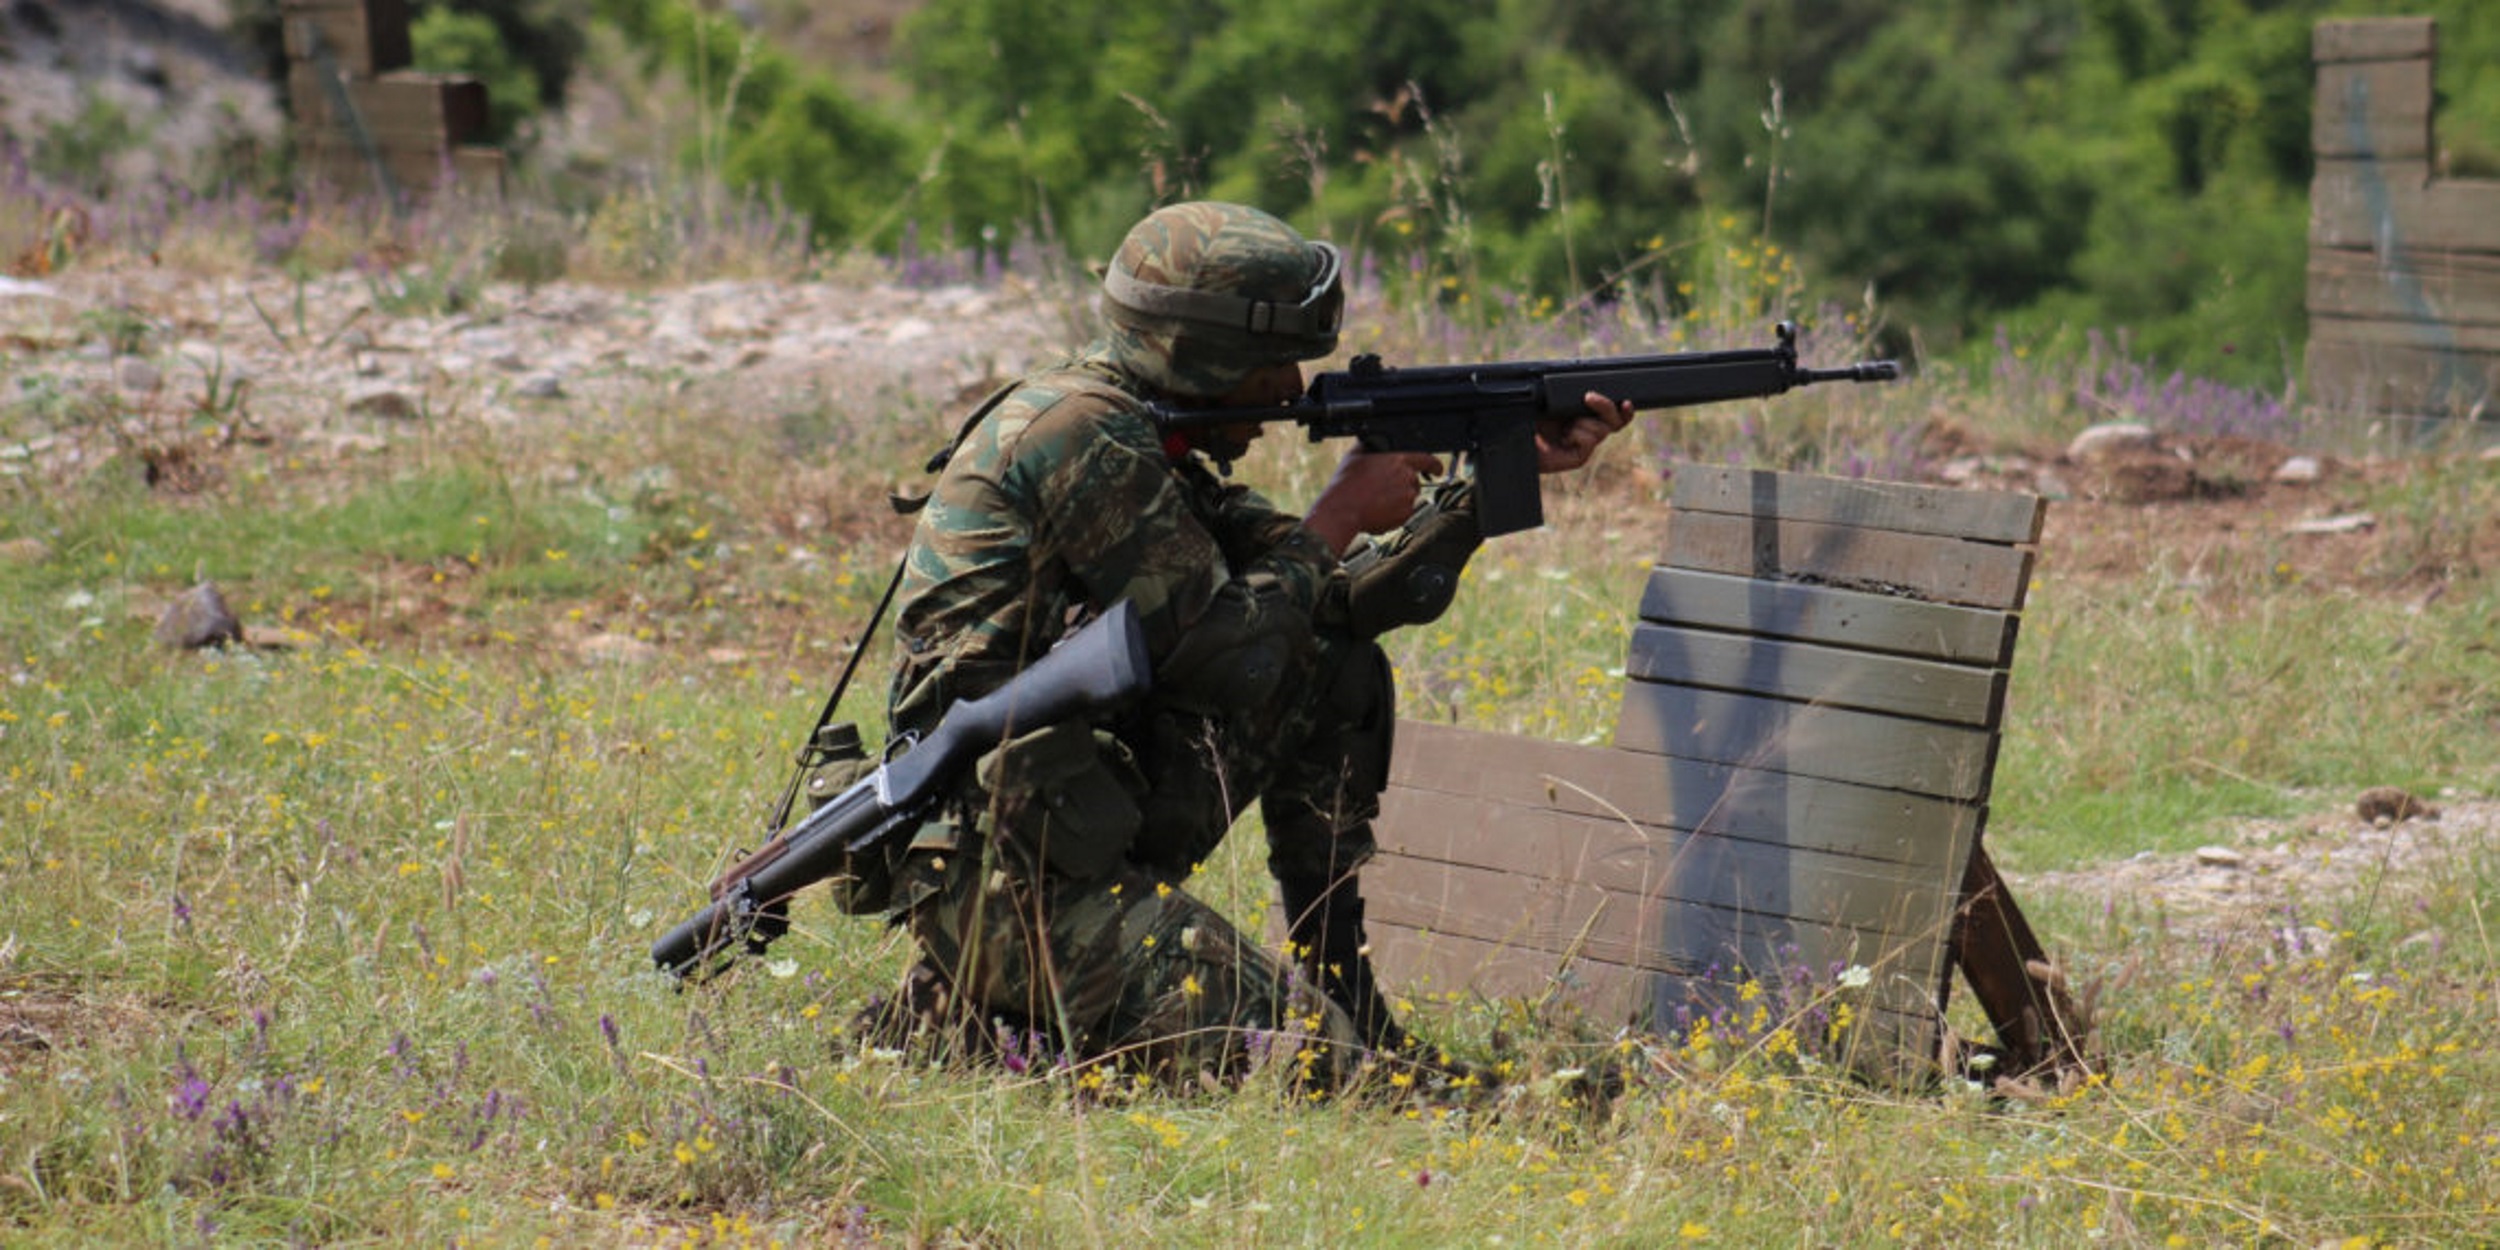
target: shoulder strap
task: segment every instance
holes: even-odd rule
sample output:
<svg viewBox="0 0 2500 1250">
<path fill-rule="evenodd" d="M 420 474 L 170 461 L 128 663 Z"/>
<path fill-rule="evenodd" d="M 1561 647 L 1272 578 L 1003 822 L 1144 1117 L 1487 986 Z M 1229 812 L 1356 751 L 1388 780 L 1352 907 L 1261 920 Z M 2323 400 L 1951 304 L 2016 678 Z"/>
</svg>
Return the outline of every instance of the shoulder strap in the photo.
<svg viewBox="0 0 2500 1250">
<path fill-rule="evenodd" d="M 794 770 L 770 822 L 771 830 L 780 830 L 789 819 L 806 771 L 822 762 L 819 740 L 826 726 L 830 724 L 899 589 L 907 564 L 908 556 L 900 558 L 870 618 L 854 644 L 842 670 L 794 760 Z M 925 463 L 924 473 L 941 473 L 976 427 L 1031 378 L 1026 374 L 995 389 L 968 413 L 949 442 Z M 899 487 L 889 493 L 889 503 L 898 515 L 911 516 L 924 509 L 932 493 L 907 494 Z"/>
<path fill-rule="evenodd" d="M 966 416 L 949 442 L 927 461 L 923 471 L 932 475 L 942 472 L 976 427 L 1013 393 L 1024 385 L 1031 375 L 1026 375 L 1002 385 L 993 391 Z M 906 494 L 898 487 L 889 493 L 889 503 L 899 515 L 912 515 L 924 509 L 932 495 L 927 490 L 915 495 Z"/>
</svg>

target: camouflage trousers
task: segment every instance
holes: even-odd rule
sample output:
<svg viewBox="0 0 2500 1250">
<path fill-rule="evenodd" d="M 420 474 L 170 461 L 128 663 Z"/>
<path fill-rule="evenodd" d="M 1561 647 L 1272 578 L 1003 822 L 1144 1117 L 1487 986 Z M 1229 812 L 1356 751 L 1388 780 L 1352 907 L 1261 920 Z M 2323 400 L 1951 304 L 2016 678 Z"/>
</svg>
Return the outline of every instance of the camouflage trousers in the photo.
<svg viewBox="0 0 2500 1250">
<path fill-rule="evenodd" d="M 1393 698 L 1385 655 L 1367 641 L 1326 644 L 1269 705 L 1214 716 L 1154 708 L 1124 735 L 1141 787 L 1142 831 L 1109 871 L 1078 876 L 1059 871 L 1018 845 L 1013 830 L 968 831 L 951 851 L 915 851 L 904 867 L 907 925 L 958 1012 L 975 1012 L 1039 1034 L 1072 1059 L 1109 1058 L 1184 1079 L 1203 1073 L 1229 1080 L 1263 1063 L 1290 1062 L 1296 1079 L 1330 1087 L 1346 1083 L 1368 1058 L 1352 1018 L 1286 964 L 1183 887 L 1255 796 L 1263 810 L 1272 873 L 1328 880 L 1354 871 L 1372 852 L 1369 823 L 1386 780 Z"/>
</svg>

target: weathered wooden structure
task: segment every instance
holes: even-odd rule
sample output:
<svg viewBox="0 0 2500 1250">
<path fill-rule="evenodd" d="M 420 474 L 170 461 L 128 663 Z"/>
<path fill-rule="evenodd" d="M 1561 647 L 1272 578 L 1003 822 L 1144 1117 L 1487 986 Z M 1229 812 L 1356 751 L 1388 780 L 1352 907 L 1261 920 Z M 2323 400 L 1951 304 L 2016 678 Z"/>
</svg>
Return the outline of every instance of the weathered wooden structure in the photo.
<svg viewBox="0 0 2500 1250">
<path fill-rule="evenodd" d="M 1665 555 L 1645 589 L 1612 746 L 1575 746 L 1403 721 L 1375 861 L 1364 876 L 1375 956 L 1389 982 L 1408 994 L 1454 993 L 1570 1005 L 1604 1026 L 1632 1021 L 1671 1035 L 1740 1008 L 1793 1014 L 1806 1043 L 1872 1072 L 1932 1071 L 1944 1042 L 1942 1014 L 1951 971 L 1962 967 L 2015 1070 L 2080 1066 L 2080 1023 L 1980 844 L 2019 617 L 2046 505 L 2035 496 L 1865 483 L 1809 475 L 1689 466 L 1679 469 Z"/>
<path fill-rule="evenodd" d="M 298 173 L 345 192 L 370 192 L 396 203 L 447 184 L 498 191 L 504 174 L 504 152 L 475 142 L 486 131 L 488 98 L 484 85 L 470 78 L 412 71 L 407 0 L 280 0 Z"/>
<path fill-rule="evenodd" d="M 2313 34 L 2316 80 L 2307 307 L 2309 316 L 2308 391 L 2330 411 L 2361 413 L 2416 425 L 2466 418 L 2500 418 L 2500 181 L 2440 177 L 2434 126 L 2435 23 L 2428 18 L 2321 21 Z"/>
</svg>

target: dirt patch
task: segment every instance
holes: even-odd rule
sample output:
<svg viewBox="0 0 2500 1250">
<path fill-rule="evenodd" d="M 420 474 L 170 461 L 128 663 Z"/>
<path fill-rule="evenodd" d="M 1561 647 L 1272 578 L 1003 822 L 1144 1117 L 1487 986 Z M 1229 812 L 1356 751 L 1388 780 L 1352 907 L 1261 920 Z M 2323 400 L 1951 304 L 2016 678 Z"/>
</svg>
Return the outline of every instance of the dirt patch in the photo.
<svg viewBox="0 0 2500 1250">
<path fill-rule="evenodd" d="M 2063 894 L 2109 910 L 2157 906 L 2178 932 L 2219 938 L 2270 934 L 2296 943 L 2331 941 L 2333 927 L 2360 921 L 2372 908 L 2385 917 L 2441 879 L 2469 872 L 2500 843 L 2500 800 L 2447 800 L 2434 803 L 2437 815 L 2364 819 L 2360 803 L 2329 815 L 2290 821 L 2247 821 L 2218 830 L 2215 841 L 2189 854 L 2144 854 L 2111 863 L 2011 878 L 2019 891 Z"/>
<path fill-rule="evenodd" d="M 2448 580 L 2500 567 L 2500 516 L 2459 520 L 2451 512 L 2428 522 L 2382 502 L 2402 495 L 2414 477 L 2445 467 L 2435 459 L 2347 459 L 2241 436 L 2198 436 L 2146 431 L 2142 441 L 2106 445 L 2087 454 L 1998 443 L 1955 423 L 1937 422 L 1921 438 L 1920 448 L 1935 466 L 1930 479 L 1946 485 L 2037 493 L 2052 500 L 2040 548 L 2041 575 L 2063 581 L 2132 580 L 2152 568 L 2227 605 L 2236 588 L 2292 582 L 2372 594 L 2411 596 L 2433 593 Z M 2500 477 L 2500 458 L 2486 451 L 2477 466 Z"/>
<path fill-rule="evenodd" d="M 59 1054 L 84 1047 L 100 1039 L 133 1034 L 151 1017 L 145 1005 L 133 999 L 103 998 L 87 994 L 65 979 L 32 975 L 0 976 L 0 1087 L 26 1072 L 48 1064 Z"/>
</svg>

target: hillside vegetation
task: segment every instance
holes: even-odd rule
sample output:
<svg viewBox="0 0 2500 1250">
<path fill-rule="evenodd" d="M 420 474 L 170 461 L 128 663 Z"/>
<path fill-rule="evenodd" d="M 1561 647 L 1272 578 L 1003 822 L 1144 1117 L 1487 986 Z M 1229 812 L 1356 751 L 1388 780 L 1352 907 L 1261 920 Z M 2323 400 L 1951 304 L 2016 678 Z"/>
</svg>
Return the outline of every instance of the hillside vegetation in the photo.
<svg viewBox="0 0 2500 1250">
<path fill-rule="evenodd" d="M 2453 173 L 2500 169 L 2500 22 L 2469 0 L 2408 4 L 2254 0 L 1844 0 L 1840 3 L 1583 0 L 1467 6 L 1304 0 L 1110 0 L 1073 9 L 1025 0 L 929 0 L 901 20 L 891 56 L 906 93 L 868 103 L 823 61 L 678 0 L 602 0 L 599 13 L 700 91 L 719 128 L 710 151 L 733 182 L 776 189 L 830 238 L 891 246 L 908 230 L 965 243 L 1046 230 L 1095 255 L 1153 201 L 1196 193 L 1254 201 L 1362 249 L 1383 273 L 1491 282 L 1564 300 L 1639 287 L 1677 298 L 1705 275 L 1712 238 L 1760 239 L 1798 261 L 1764 277 L 1803 304 L 1880 302 L 1895 342 L 1943 352 L 1997 330 L 2073 350 L 2084 329 L 2130 335 L 2137 350 L 2169 366 L 2279 390 L 2298 370 L 2310 138 L 2310 30 L 2319 17 L 2404 12 L 2441 21 L 2441 138 Z"/>
<path fill-rule="evenodd" d="M 1110 0 L 1073 7 L 1030 0 L 868 0 L 840 5 L 682 0 L 419 0 L 413 34 L 422 67 L 478 74 L 492 87 L 495 135 L 523 155 L 522 172 L 579 213 L 619 178 L 710 177 L 800 213 L 819 246 L 949 250 L 1041 239 L 1096 258 L 1152 203 L 1195 194 L 1248 199 L 1354 248 L 1379 275 L 1454 299 L 1483 284 L 1561 305 L 1637 294 L 1669 306 L 1696 302 L 1729 239 L 1772 247 L 1751 294 L 1783 308 L 1880 307 L 1887 346 L 1932 357 L 1984 357 L 2000 330 L 2042 353 L 2079 354 L 2095 331 L 2158 365 L 2282 393 L 2300 374 L 2313 23 L 2324 17 L 2421 13 L 2440 21 L 2438 159 L 2455 176 L 2500 172 L 2500 22 L 2475 0 L 1836 0 L 1572 0 L 1462 5 L 1356 0 Z M 39 167 L 73 174 L 134 120 L 104 97 L 49 134 L 18 136 Z M 280 186 L 283 160 L 225 151 L 193 181 L 203 189 L 241 176 Z M 275 57 L 275 0 L 230 0 L 235 27 Z"/>
</svg>

